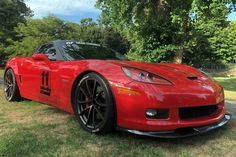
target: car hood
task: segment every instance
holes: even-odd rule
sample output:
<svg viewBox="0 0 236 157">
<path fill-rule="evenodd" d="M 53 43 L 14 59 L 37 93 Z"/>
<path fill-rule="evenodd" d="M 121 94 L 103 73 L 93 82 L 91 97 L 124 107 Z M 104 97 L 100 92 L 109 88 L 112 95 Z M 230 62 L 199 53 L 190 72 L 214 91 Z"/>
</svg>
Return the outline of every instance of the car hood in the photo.
<svg viewBox="0 0 236 157">
<path fill-rule="evenodd" d="M 196 69 L 192 67 L 184 65 L 179 64 L 167 63 L 149 63 L 141 62 L 121 61 L 108 61 L 111 63 L 125 67 L 131 67 L 136 68 L 150 72 L 162 77 L 172 82 L 174 85 L 180 87 L 178 88 L 183 88 L 183 90 L 191 89 L 195 89 L 199 88 L 199 92 L 204 92 L 212 93 L 217 90 L 221 88 L 215 81 L 204 74 L 203 74 Z"/>
<path fill-rule="evenodd" d="M 139 69 L 150 72 L 170 80 L 178 78 L 185 78 L 194 79 L 195 77 L 199 77 L 203 75 L 195 69 L 187 66 L 174 64 L 162 63 L 150 63 L 140 62 L 122 61 L 110 61 L 110 63 L 117 64 L 124 67 L 131 67 Z"/>
</svg>

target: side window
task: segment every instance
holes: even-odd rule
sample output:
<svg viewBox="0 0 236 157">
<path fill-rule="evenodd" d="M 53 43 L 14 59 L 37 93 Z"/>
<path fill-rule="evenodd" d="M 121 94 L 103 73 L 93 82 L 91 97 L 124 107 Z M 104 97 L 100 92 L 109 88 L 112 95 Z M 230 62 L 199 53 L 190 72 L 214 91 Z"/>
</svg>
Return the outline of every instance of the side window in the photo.
<svg viewBox="0 0 236 157">
<path fill-rule="evenodd" d="M 48 44 L 44 45 L 43 45 L 39 47 L 36 51 L 36 53 L 44 53 L 46 50 L 48 46 Z"/>
<path fill-rule="evenodd" d="M 37 53 L 41 53 L 46 55 L 47 57 L 48 55 L 48 59 L 52 61 L 58 60 L 57 59 L 56 54 L 56 50 L 54 46 L 52 45 L 54 44 L 45 44 L 47 45 L 42 45 L 37 51 Z"/>
</svg>

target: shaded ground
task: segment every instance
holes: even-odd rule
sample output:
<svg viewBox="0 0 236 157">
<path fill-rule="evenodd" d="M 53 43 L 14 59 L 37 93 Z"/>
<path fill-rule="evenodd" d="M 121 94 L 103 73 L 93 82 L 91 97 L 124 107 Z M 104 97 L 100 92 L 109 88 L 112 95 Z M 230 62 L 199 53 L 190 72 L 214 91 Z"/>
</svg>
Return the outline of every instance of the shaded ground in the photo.
<svg viewBox="0 0 236 157">
<path fill-rule="evenodd" d="M 226 127 L 220 129 L 203 135 L 181 139 L 164 139 L 144 137 L 129 134 L 115 131 L 109 134 L 100 136 L 91 134 L 83 131 L 74 118 L 74 116 L 51 107 L 30 101 L 15 102 L 11 103 L 6 101 L 3 94 L 3 89 L 0 85 L 0 156 L 6 157 L 23 156 L 32 156 L 36 157 L 47 156 L 53 157 L 76 156 L 95 156 L 93 157 L 102 156 L 127 157 L 140 156 L 144 157 L 149 156 L 159 157 L 157 156 L 198 157 L 211 157 L 216 156 L 233 157 L 236 153 L 236 103 L 233 101 L 227 101 L 226 105 L 227 109 L 233 116 L 233 118 Z"/>
</svg>

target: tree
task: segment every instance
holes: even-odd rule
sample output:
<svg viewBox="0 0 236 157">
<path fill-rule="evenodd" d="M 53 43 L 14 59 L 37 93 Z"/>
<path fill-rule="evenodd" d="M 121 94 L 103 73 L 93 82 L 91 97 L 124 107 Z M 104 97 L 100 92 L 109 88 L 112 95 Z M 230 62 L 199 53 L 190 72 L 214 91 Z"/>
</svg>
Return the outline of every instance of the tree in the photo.
<svg viewBox="0 0 236 157">
<path fill-rule="evenodd" d="M 121 53 L 122 54 L 126 54 L 130 48 L 130 44 L 129 43 L 126 39 L 122 37 L 120 33 L 116 32 L 111 28 L 110 27 L 106 27 L 102 30 L 105 32 L 101 35 L 103 36 L 100 44 L 101 44 L 107 47 L 115 50 Z"/>
<path fill-rule="evenodd" d="M 191 52 L 190 54 L 194 60 L 191 61 L 195 64 L 200 60 L 205 64 L 212 62 L 221 62 L 222 57 L 221 59 L 217 53 L 219 52 L 213 47 L 215 40 L 219 37 L 218 33 L 223 31 L 222 30 L 228 27 L 229 23 L 227 19 L 228 14 L 232 11 L 232 7 L 234 7 L 234 1 L 216 0 L 205 1 L 201 0 L 195 0 L 194 2 L 193 0 L 192 11 L 194 14 L 192 17 L 192 22 L 194 26 L 194 36 L 196 43 L 194 43 L 191 47 L 192 54 Z M 225 41 L 222 43 L 226 43 L 226 39 Z"/>
<path fill-rule="evenodd" d="M 113 29 L 118 31 L 131 43 L 132 47 L 128 54 L 129 58 L 139 60 L 153 61 L 157 61 L 161 59 L 166 57 L 167 51 L 168 50 L 172 51 L 175 47 L 169 44 L 171 43 L 172 39 L 170 36 L 172 27 L 169 25 L 170 21 L 166 16 L 157 16 L 160 14 L 167 15 L 167 11 L 165 9 L 166 4 L 162 1 L 163 2 L 147 1 L 140 1 L 138 2 L 134 0 L 121 1 L 103 0 L 98 0 L 96 6 L 102 10 L 102 22 L 112 26 Z M 161 45 L 162 48 L 167 47 L 166 49 L 160 49 Z M 171 53 L 168 54 L 171 55 Z"/>
<path fill-rule="evenodd" d="M 8 39 L 17 39 L 17 36 L 15 30 L 14 32 L 14 27 L 16 27 L 19 22 L 23 23 L 26 21 L 25 18 L 25 17 L 32 16 L 31 11 L 26 5 L 24 2 L 24 0 L 1 0 L 0 3 L 0 19 L 1 23 L 0 28 L 0 43 L 4 45 L 8 45 Z"/>
<path fill-rule="evenodd" d="M 26 23 L 19 23 L 15 30 L 18 35 L 19 39 L 10 41 L 11 45 L 5 51 L 9 54 L 7 55 L 13 56 L 22 55 L 27 56 L 31 55 L 38 46 L 51 40 L 61 39 L 64 35 L 65 33 L 63 28 L 64 26 L 64 21 L 52 16 L 51 16 L 40 19 L 28 19 Z"/>
<path fill-rule="evenodd" d="M 226 16 L 231 12 L 236 0 L 185 0 L 187 1 L 179 0 L 127 0 L 123 1 L 103 0 L 98 0 L 96 5 L 102 12 L 102 17 L 101 21 L 108 25 L 112 26 L 114 30 L 118 30 L 121 34 L 125 36 L 131 44 L 131 49 L 127 55 L 132 59 L 138 60 L 153 61 L 151 62 L 174 60 L 180 63 L 182 62 L 182 58 L 189 63 L 193 62 L 192 57 L 195 61 L 199 56 L 210 57 L 210 60 L 217 60 L 210 45 L 209 38 L 214 34 L 215 30 L 221 29 L 227 27 L 228 23 L 226 20 Z M 207 51 L 206 54 L 202 52 L 201 50 Z M 201 46 L 203 45 L 208 47 Z"/>
<path fill-rule="evenodd" d="M 216 31 L 214 36 L 208 39 L 211 43 L 211 47 L 213 51 L 214 52 L 215 52 L 217 58 L 223 63 L 236 63 L 236 25 L 236 21 L 232 21 L 229 26 L 221 30 Z"/>
</svg>

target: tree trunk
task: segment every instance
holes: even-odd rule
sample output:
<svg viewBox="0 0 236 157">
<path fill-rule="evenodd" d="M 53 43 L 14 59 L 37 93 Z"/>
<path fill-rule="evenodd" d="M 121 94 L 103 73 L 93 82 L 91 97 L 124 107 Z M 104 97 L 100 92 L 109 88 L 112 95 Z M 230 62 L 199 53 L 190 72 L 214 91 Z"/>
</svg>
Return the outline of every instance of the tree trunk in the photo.
<svg viewBox="0 0 236 157">
<path fill-rule="evenodd" d="M 183 55 L 183 48 L 181 48 L 177 50 L 175 54 L 174 61 L 176 63 L 181 64 L 182 63 Z"/>
</svg>

